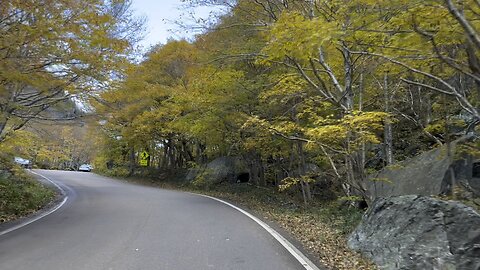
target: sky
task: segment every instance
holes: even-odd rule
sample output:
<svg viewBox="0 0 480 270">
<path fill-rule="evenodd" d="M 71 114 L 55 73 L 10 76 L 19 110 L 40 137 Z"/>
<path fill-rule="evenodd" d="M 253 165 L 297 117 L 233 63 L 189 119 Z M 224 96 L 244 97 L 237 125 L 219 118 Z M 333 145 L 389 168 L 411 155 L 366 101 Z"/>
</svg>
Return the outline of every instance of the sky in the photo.
<svg viewBox="0 0 480 270">
<path fill-rule="evenodd" d="M 182 2 L 179 0 L 132 0 L 132 7 L 135 13 L 140 16 L 145 16 L 147 19 L 147 32 L 145 38 L 141 43 L 143 47 L 148 48 L 153 45 L 160 43 L 165 43 L 170 38 L 178 39 L 181 38 L 191 38 L 195 35 L 190 31 L 180 29 L 174 22 L 180 20 L 185 21 L 184 18 L 188 17 L 188 10 L 181 10 Z M 195 11 L 196 17 L 204 18 L 208 18 L 209 14 L 212 10 L 208 8 L 200 8 Z"/>
</svg>

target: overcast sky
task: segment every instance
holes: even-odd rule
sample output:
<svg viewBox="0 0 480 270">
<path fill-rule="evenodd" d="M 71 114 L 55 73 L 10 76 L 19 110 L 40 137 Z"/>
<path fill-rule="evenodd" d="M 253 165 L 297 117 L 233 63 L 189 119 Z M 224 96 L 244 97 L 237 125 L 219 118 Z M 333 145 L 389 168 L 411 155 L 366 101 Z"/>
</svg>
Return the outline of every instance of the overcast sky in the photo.
<svg viewBox="0 0 480 270">
<path fill-rule="evenodd" d="M 144 16 L 147 18 L 147 34 L 144 41 L 142 43 L 143 46 L 147 48 L 158 43 L 165 43 L 169 38 L 173 38 L 177 39 L 186 37 L 189 38 L 193 37 L 193 33 L 182 30 L 173 22 L 180 20 L 185 21 L 189 11 L 181 9 L 182 2 L 179 0 L 133 0 L 133 8 L 137 15 Z M 208 18 L 211 9 L 203 8 L 195 11 L 197 17 Z"/>
</svg>

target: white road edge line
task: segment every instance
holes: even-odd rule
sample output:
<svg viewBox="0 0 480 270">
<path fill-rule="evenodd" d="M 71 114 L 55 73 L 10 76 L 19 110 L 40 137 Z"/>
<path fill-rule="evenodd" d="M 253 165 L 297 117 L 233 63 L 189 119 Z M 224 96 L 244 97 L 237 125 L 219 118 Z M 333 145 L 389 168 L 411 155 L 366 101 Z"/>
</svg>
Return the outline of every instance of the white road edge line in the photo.
<svg viewBox="0 0 480 270">
<path fill-rule="evenodd" d="M 258 218 L 238 207 L 220 199 L 206 195 L 194 193 L 189 193 L 199 196 L 205 197 L 222 203 L 231 207 L 245 215 L 254 221 L 263 228 L 279 242 L 292 256 L 294 256 L 297 261 L 307 270 L 321 270 L 310 260 L 299 250 L 279 233 Z"/>
<path fill-rule="evenodd" d="M 30 170 L 30 172 L 41 177 L 45 179 L 51 183 L 57 188 L 58 188 L 63 195 L 64 195 L 64 198 L 61 203 L 56 206 L 48 211 L 36 217 L 25 222 L 12 227 L 6 230 L 0 232 L 0 236 L 4 235 L 11 232 L 21 228 L 41 219 L 53 213 L 59 209 L 67 202 L 68 198 L 64 189 L 63 189 L 57 184 L 48 178 L 40 174 L 34 172 Z"/>
</svg>

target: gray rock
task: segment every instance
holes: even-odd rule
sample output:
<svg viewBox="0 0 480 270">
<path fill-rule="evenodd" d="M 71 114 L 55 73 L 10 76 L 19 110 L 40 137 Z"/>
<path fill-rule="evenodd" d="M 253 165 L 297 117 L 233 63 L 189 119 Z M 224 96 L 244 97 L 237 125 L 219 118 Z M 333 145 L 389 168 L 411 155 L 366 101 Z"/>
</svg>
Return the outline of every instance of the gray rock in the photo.
<svg viewBox="0 0 480 270">
<path fill-rule="evenodd" d="M 361 223 L 349 238 L 348 243 L 349 247 L 360 252 L 374 261 L 380 269 L 435 269 L 476 270 L 480 269 L 480 216 L 474 209 L 455 201 L 444 201 L 428 197 L 410 195 L 376 200 L 365 214 Z"/>
<path fill-rule="evenodd" d="M 207 164 L 204 168 L 198 169 L 193 169 L 188 172 L 187 178 L 197 180 L 200 176 L 206 185 L 217 184 L 226 181 L 235 182 L 237 176 L 243 173 L 248 173 L 248 170 L 244 162 L 240 159 L 236 157 L 220 157 Z"/>
<path fill-rule="evenodd" d="M 453 185 L 452 180 L 452 175 L 458 181 L 468 184 L 473 192 L 480 194 L 480 178 L 476 178 L 472 173 L 472 168 L 465 159 L 454 154 L 453 157 L 448 155 L 447 146 L 443 146 L 424 153 L 416 157 L 394 164 L 383 169 L 377 173 L 370 176 L 367 182 L 367 191 L 371 201 L 381 197 L 385 197 L 407 195 L 430 195 L 451 194 Z M 452 143 L 451 148 L 452 153 L 455 153 L 458 145 L 466 141 L 472 140 L 472 136 L 466 136 Z"/>
<path fill-rule="evenodd" d="M 194 180 L 200 173 L 204 171 L 204 168 L 190 168 L 192 169 L 188 169 L 187 175 L 185 177 L 185 181 L 190 182 Z"/>
</svg>

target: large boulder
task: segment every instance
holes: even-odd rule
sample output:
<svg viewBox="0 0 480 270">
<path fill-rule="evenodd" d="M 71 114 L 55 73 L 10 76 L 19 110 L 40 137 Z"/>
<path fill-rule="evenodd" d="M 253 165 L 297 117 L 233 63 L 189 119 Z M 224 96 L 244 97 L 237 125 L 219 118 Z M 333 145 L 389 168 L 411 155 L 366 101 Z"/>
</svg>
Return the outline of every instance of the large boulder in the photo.
<svg viewBox="0 0 480 270">
<path fill-rule="evenodd" d="M 446 174 L 451 164 L 451 162 L 447 154 L 445 147 L 441 147 L 424 153 L 416 157 L 392 165 L 385 168 L 378 173 L 370 177 L 368 190 L 371 198 L 373 200 L 379 197 L 385 197 L 416 194 L 419 195 L 437 195 L 448 191 L 441 189 L 447 185 L 443 184 Z"/>
<path fill-rule="evenodd" d="M 480 180 L 479 175 L 475 174 L 474 167 L 480 164 L 471 161 L 471 156 L 462 156 L 457 154 L 460 147 L 463 143 L 475 139 L 471 136 L 466 136 L 450 144 L 451 155 L 448 154 L 448 149 L 446 145 L 432 150 L 410 159 L 394 164 L 383 169 L 377 173 L 370 176 L 367 182 L 367 191 L 371 201 L 381 197 L 385 197 L 407 195 L 440 195 L 451 194 L 454 182 L 462 182 L 471 188 L 473 193 L 480 194 Z"/>
<path fill-rule="evenodd" d="M 445 201 L 423 196 L 410 195 L 396 197 L 377 199 L 365 214 L 361 223 L 349 238 L 348 243 L 349 247 L 360 252 L 374 261 L 380 269 L 447 269 L 464 270 L 480 269 L 480 215 L 472 208 L 455 201 Z"/>
</svg>

